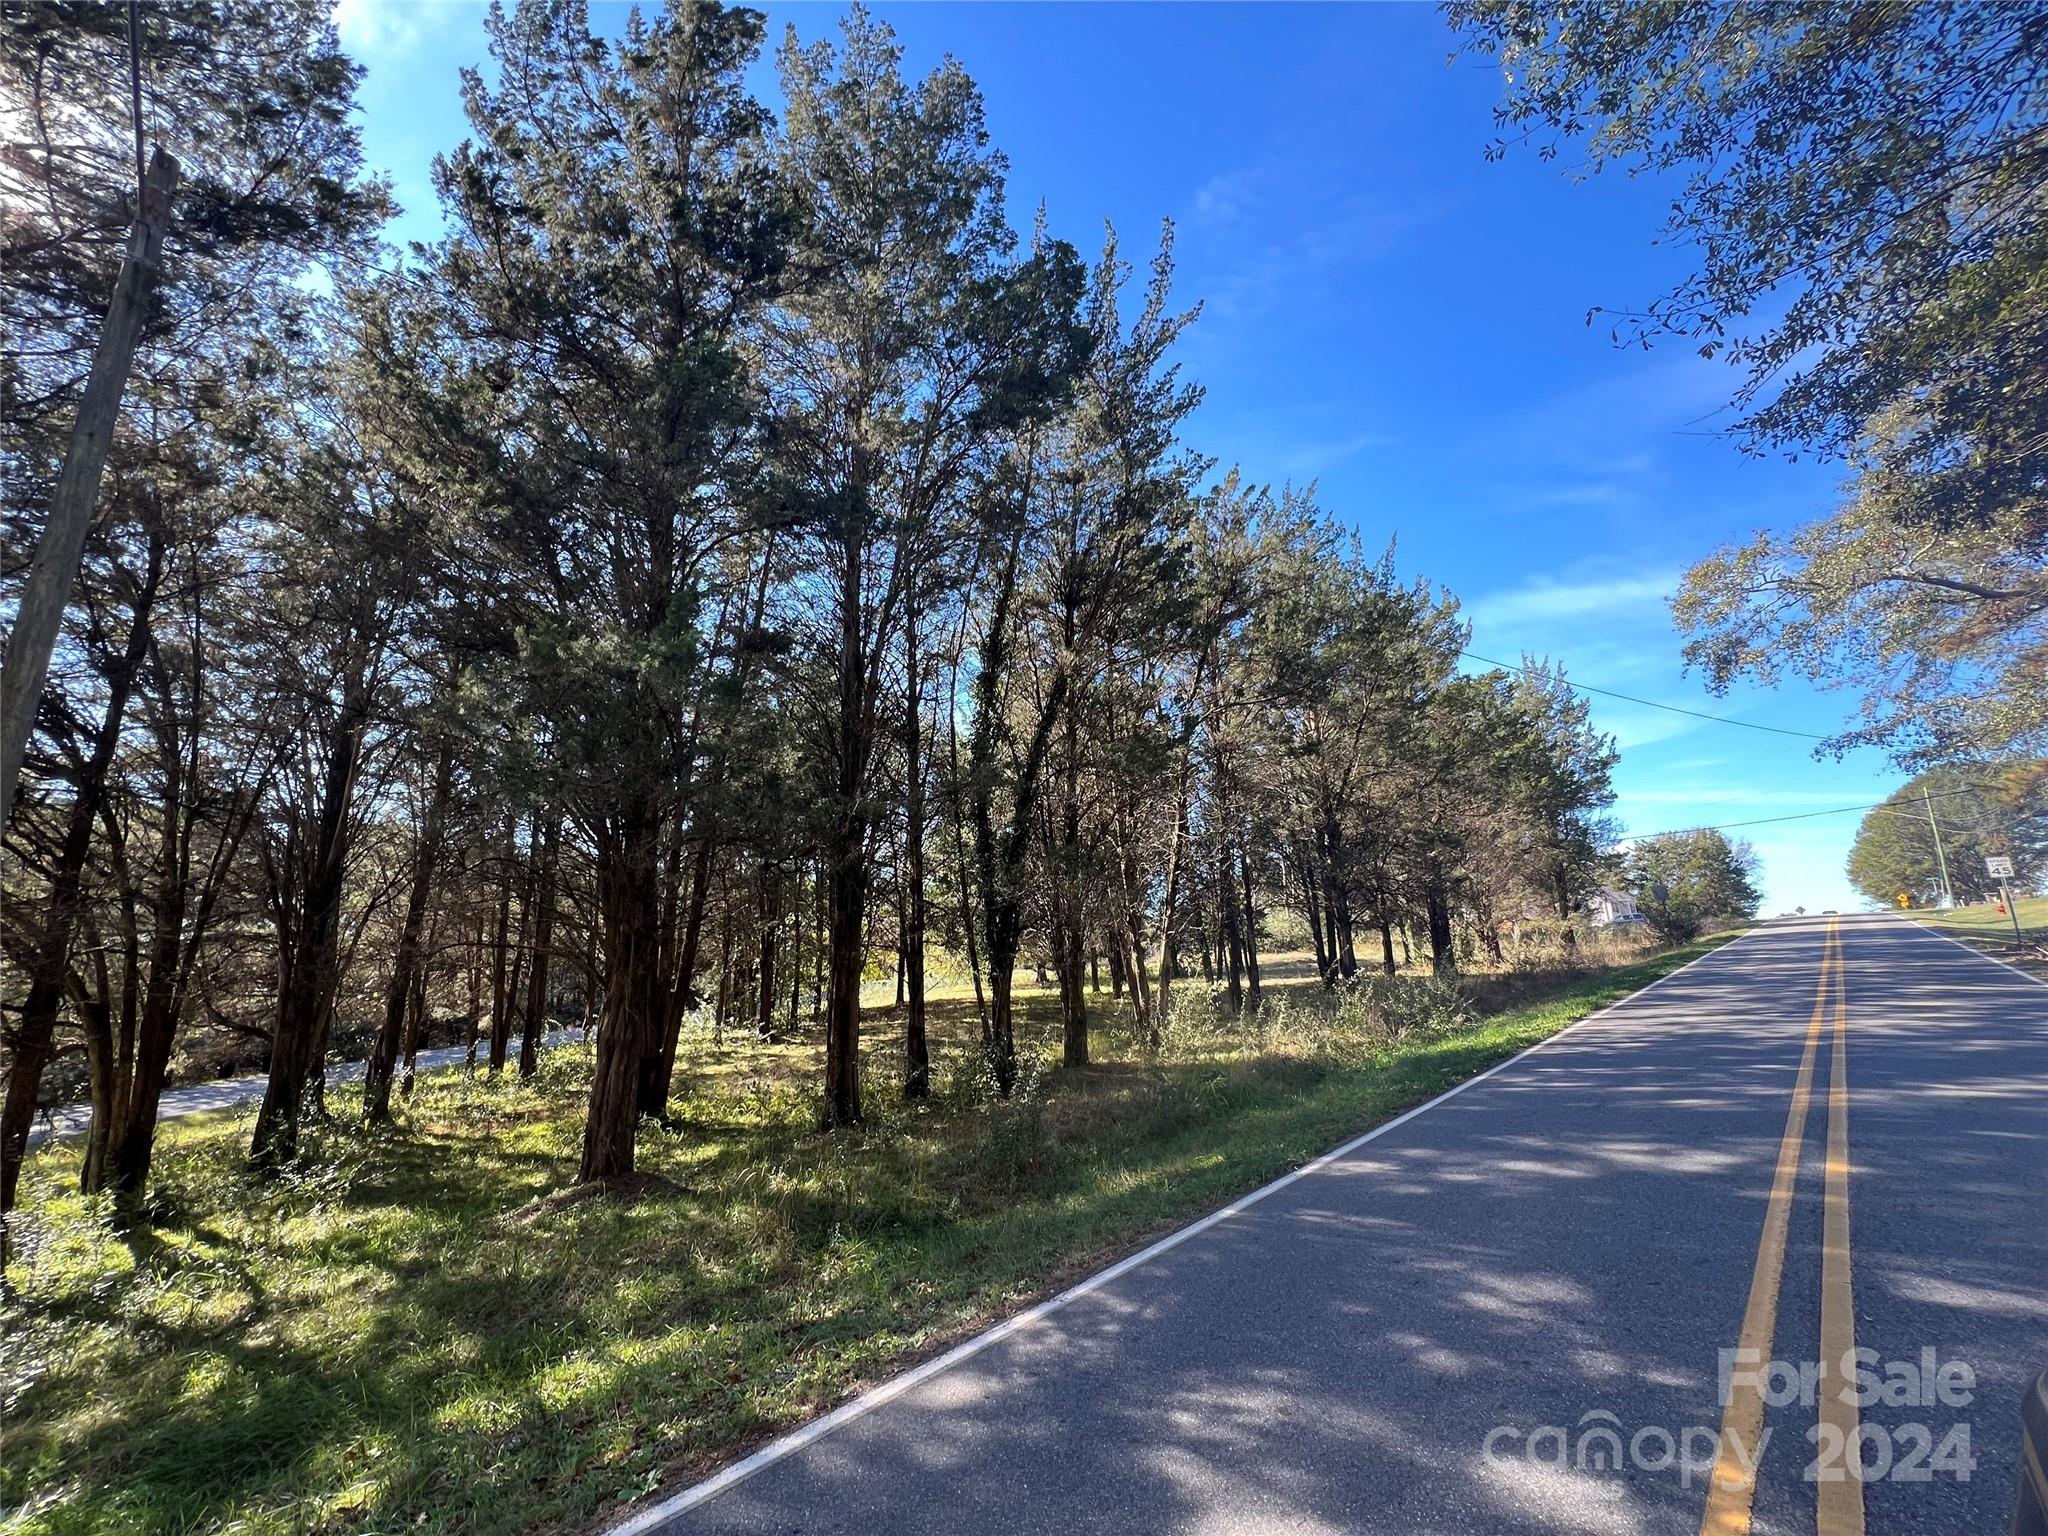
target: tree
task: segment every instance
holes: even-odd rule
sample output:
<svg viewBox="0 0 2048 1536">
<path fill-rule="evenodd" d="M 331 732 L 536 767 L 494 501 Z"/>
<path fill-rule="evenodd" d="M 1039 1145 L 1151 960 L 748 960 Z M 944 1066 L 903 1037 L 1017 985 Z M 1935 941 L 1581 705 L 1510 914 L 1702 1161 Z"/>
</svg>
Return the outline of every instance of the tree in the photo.
<svg viewBox="0 0 2048 1536">
<path fill-rule="evenodd" d="M 1178 450 L 1177 428 L 1200 398 L 1167 359 L 1174 342 L 1195 316 L 1168 308 L 1172 267 L 1170 230 L 1155 259 L 1141 310 L 1127 330 L 1118 303 L 1130 273 L 1111 235 L 1093 274 L 1085 315 L 1088 356 L 1073 407 L 1054 422 L 1025 434 L 986 499 L 988 565 L 993 572 L 973 683 L 967 793 L 990 1006 L 985 1044 L 999 1089 L 1007 1094 L 1017 1070 L 1010 980 L 1029 917 L 1031 856 L 1046 858 L 1048 922 L 1060 982 L 1067 1066 L 1087 1064 L 1087 1017 L 1079 978 L 1084 943 L 1081 828 L 1082 724 L 1090 693 L 1132 647 L 1155 646 L 1171 626 L 1184 523 L 1201 463 Z"/>
<path fill-rule="evenodd" d="M 957 494 L 1016 430 L 1056 409 L 1069 390 L 1088 338 L 1076 318 L 1082 266 L 1065 242 L 1043 241 L 1021 262 L 1003 209 L 1004 160 L 988 146 L 979 91 L 950 59 L 917 88 L 903 81 L 894 33 L 856 7 L 846 18 L 842 48 L 798 46 L 793 29 L 779 59 L 788 106 L 783 171 L 806 214 L 794 264 L 798 278 L 767 329 L 778 404 L 772 428 L 781 467 L 777 524 L 800 534 L 814 560 L 802 578 L 814 652 L 832 660 L 832 686 L 811 711 L 820 755 L 831 764 L 824 1123 L 860 1121 L 858 1036 L 877 756 L 884 739 L 885 671 L 930 561 L 960 512 Z"/>
<path fill-rule="evenodd" d="M 1763 898 L 1753 882 L 1760 863 L 1748 844 L 1710 828 L 1670 833 L 1632 843 L 1625 856 L 1623 882 L 1659 936 L 1674 943 L 1695 938 L 1712 919 L 1754 918 Z"/>
<path fill-rule="evenodd" d="M 1576 943 L 1569 919 L 1594 884 L 1602 846 L 1610 840 L 1610 826 L 1603 814 L 1615 801 L 1610 774 L 1620 757 L 1613 738 L 1592 729 L 1588 700 L 1572 691 L 1561 666 L 1527 661 L 1515 677 L 1513 701 L 1528 723 L 1524 749 L 1505 768 L 1511 776 L 1516 803 L 1532 819 L 1535 835 L 1528 851 L 1530 883 L 1549 897 L 1559 920 L 1565 923 L 1566 948 Z"/>
<path fill-rule="evenodd" d="M 238 782 L 205 783 L 215 769 L 250 759 L 215 736 L 214 704 L 237 688 L 214 643 L 236 557 L 214 544 L 250 510 L 231 506 L 238 476 L 240 399 L 259 379 L 263 338 L 292 334 L 313 302 L 302 279 L 312 264 L 359 258 L 390 205 L 384 185 L 363 177 L 353 106 L 359 71 L 338 51 L 327 4 L 296 0 L 257 7 L 180 0 L 136 11 L 144 122 L 132 119 L 128 13 L 93 4 L 10 5 L 0 12 L 0 92 L 34 109 L 11 114 L 11 147 L 0 168 L 0 330 L 0 459 L 7 473 L 4 571 L 19 574 L 34 533 L 28 509 L 45 507 L 134 211 L 136 133 L 159 139 L 180 158 L 184 175 L 59 657 L 42 700 L 41 739 L 10 838 L 68 801 L 60 850 L 46 869 L 51 900 L 8 904 L 47 917 L 29 942 L 38 978 L 14 1035 L 5 1115 L 0 1127 L 0 1206 L 7 1202 L 70 978 L 74 934 L 87 915 L 95 838 L 126 824 L 169 853 L 153 897 L 137 890 L 138 849 L 110 850 L 126 896 L 188 924 L 174 941 L 159 930 L 132 967 L 87 968 L 103 1000 L 151 973 L 148 1006 L 86 1018 L 95 1072 L 95 1148 L 119 1141 L 112 1178 L 131 1197 L 146 1178 L 157 1097 L 213 903 L 203 893 L 222 868 L 188 865 L 213 830 L 239 827 L 247 804 Z M 138 728 L 165 774 L 139 823 L 120 810 L 123 747 Z M 109 1165 L 92 1157 L 88 1180 Z"/>
<path fill-rule="evenodd" d="M 1831 743 L 1838 751 L 1863 744 L 1883 747 L 1908 766 L 2048 750 L 2048 502 L 2017 483 L 2048 484 L 2048 457 L 1991 467 L 2000 451 L 1971 432 L 1947 434 L 1917 401 L 1886 411 L 1858 453 L 1847 499 L 1834 515 L 1784 536 L 1763 532 L 1719 551 L 1690 569 L 1673 611 L 1689 637 L 1685 657 L 1720 692 L 1745 675 L 1770 684 L 1790 674 L 1860 694 L 1860 720 Z M 2048 443 L 2048 414 L 2033 422 L 2003 426 L 2031 443 Z M 2031 383 L 2009 378 L 1999 385 L 2034 408 L 2040 399 Z M 2013 483 L 2009 495 L 1984 482 L 1993 478 Z"/>
<path fill-rule="evenodd" d="M 2048 727 L 2048 424 L 2048 197 L 2048 13 L 2023 3 L 1842 8 L 1819 3 L 1650 7 L 1600 0 L 1544 8 L 1503 0 L 1454 0 L 1448 10 L 1468 49 L 1498 56 L 1506 73 L 1501 144 L 1537 140 L 1542 154 L 1578 140 L 1593 170 L 1613 163 L 1683 174 L 1667 234 L 1699 251 L 1697 270 L 1616 331 L 1625 340 L 1677 336 L 1745 370 L 1736 398 L 1746 443 L 1846 454 L 1854 473 L 1841 511 L 1791 535 L 1760 534 L 1695 566 L 1677 606 L 1690 660 L 1718 691 L 1745 674 L 1770 681 L 1789 671 L 1861 691 L 1864 717 L 1836 745 L 1883 744 L 1908 763 L 2041 750 Z"/>
<path fill-rule="evenodd" d="M 605 1007 L 579 1177 L 594 1180 L 630 1175 L 647 1061 L 659 1060 L 665 1016 L 663 854 L 684 802 L 709 651 L 701 620 L 714 558 L 742 520 L 757 454 L 758 388 L 745 342 L 782 273 L 787 219 L 768 151 L 769 114 L 746 92 L 745 75 L 763 36 L 759 13 L 700 3 L 633 18 L 618 45 L 595 36 L 578 0 L 528 0 L 489 19 L 497 82 L 465 74 L 465 105 L 475 137 L 436 168 L 453 235 L 436 253 L 436 270 L 493 403 L 454 449 L 489 478 L 471 557 L 501 614 L 499 655 L 482 667 L 524 714 L 546 723 L 567 810 L 591 845 L 603 936 Z"/>
<path fill-rule="evenodd" d="M 2007 764 L 1968 763 L 1933 769 L 1915 777 L 1862 818 L 1846 866 L 1850 881 L 1870 900 L 1889 906 L 1904 894 L 1914 906 L 1933 906 L 1944 894 L 1944 882 L 1959 902 L 1977 902 L 1993 898 L 2000 884 L 1986 872 L 1985 858 L 1998 854 L 2014 860 L 2016 889 L 2034 889 L 2048 871 L 2048 761 Z"/>
<path fill-rule="evenodd" d="M 250 1159 L 258 1169 L 276 1169 L 295 1159 L 307 1094 L 323 1103 L 326 1048 L 342 984 L 345 902 L 368 822 L 401 755 L 419 744 L 403 721 L 409 656 L 431 571 L 418 552 L 428 545 L 435 507 L 390 445 L 394 430 L 381 362 L 339 333 L 350 321 L 340 321 L 319 343 L 327 362 L 284 380 L 299 409 L 279 400 L 272 414 L 291 428 L 274 435 L 258 467 L 267 520 L 257 539 L 265 577 L 262 614 L 253 617 L 267 653 L 265 684 L 285 747 L 269 780 L 269 805 L 257 832 L 269 914 L 276 937 L 278 986 L 268 1082 L 251 1138 Z"/>
</svg>

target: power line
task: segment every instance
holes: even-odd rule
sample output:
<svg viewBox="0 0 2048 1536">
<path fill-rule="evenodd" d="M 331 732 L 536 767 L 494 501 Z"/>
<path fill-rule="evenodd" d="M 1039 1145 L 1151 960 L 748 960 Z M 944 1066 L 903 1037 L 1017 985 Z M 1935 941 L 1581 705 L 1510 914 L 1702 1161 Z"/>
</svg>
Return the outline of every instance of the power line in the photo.
<svg viewBox="0 0 2048 1536">
<path fill-rule="evenodd" d="M 1647 834 L 1630 834 L 1620 840 L 1628 842 L 1707 831 L 1724 831 L 1753 826 L 1836 815 L 1859 811 L 1875 811 L 1905 815 L 1918 819 L 1918 813 L 1894 810 L 1892 800 L 1884 801 L 1721 824 L 1673 829 Z M 1983 792 L 1984 786 L 1968 786 L 1963 788 L 1939 792 L 1923 797 L 1928 799 L 1943 798 Z"/>
<path fill-rule="evenodd" d="M 1816 741 L 1826 741 L 1834 739 L 1825 735 L 1713 715 L 1699 711 L 1642 698 L 1573 681 L 1567 678 L 1567 685 L 1577 691 L 1598 694 L 1636 704 L 1723 725 Z M 1479 655 L 1468 650 L 1460 650 L 1460 656 L 1507 671 L 1519 671 L 1523 668 Z"/>
</svg>

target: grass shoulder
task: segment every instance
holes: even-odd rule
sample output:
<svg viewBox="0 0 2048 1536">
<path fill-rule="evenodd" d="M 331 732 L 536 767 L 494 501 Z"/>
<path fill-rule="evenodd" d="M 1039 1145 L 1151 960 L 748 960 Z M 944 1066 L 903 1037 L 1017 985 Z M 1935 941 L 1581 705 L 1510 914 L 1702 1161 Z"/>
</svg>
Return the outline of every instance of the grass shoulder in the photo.
<svg viewBox="0 0 2048 1536">
<path fill-rule="evenodd" d="M 2016 904 L 2019 923 L 2016 935 L 2012 915 L 1998 910 L 1995 902 L 1940 910 L 1922 910 L 1912 914 L 1919 921 L 1985 952 L 2015 964 L 2037 977 L 2048 979 L 2048 896 L 2020 897 Z"/>
<path fill-rule="evenodd" d="M 964 1069 L 929 1103 L 881 1102 L 895 1070 L 886 1035 L 871 1042 L 872 1122 L 851 1134 L 814 1131 L 814 1045 L 695 1047 L 671 1131 L 643 1130 L 649 1184 L 636 1198 L 545 1203 L 575 1159 L 589 1057 L 565 1047 L 529 1085 L 448 1071 L 422 1080 L 394 1133 L 362 1134 L 344 1094 L 301 1170 L 264 1184 L 239 1173 L 247 1113 L 167 1125 L 154 1224 L 123 1230 L 105 1205 L 75 1195 L 76 1145 L 44 1147 L 32 1160 L 7 1308 L 0 1500 L 20 1533 L 405 1531 L 495 1533 L 602 1527 L 636 1499 L 701 1472 L 868 1384 L 1522 1050 L 1733 937 L 1727 933 L 1625 966 L 1477 989 L 1513 1006 L 1410 1030 L 1326 1005 L 1314 989 L 1277 990 L 1257 1027 L 1192 1008 L 1163 1051 L 1147 1054 L 1106 1025 L 1101 1062 L 1077 1073 L 1036 1066 L 1014 1101 L 991 1101 Z M 973 1027 L 965 1004 L 940 1024 L 957 1042 Z M 1050 1010 L 1033 1019 L 1051 1050 Z"/>
</svg>

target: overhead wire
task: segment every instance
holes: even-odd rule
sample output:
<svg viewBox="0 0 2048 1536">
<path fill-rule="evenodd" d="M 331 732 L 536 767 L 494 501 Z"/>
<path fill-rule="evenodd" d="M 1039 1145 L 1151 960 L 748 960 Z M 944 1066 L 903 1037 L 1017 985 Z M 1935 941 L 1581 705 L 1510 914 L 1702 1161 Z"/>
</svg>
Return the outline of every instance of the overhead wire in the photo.
<svg viewBox="0 0 2048 1536">
<path fill-rule="evenodd" d="M 1859 812 L 1876 812 L 1917 817 L 1918 813 L 1894 807 L 1891 799 L 1771 817 L 1626 835 L 1621 841 L 1628 842 L 1706 831 L 1723 831 Z M 1577 692 L 1593 693 L 1718 724 L 1817 741 L 1834 739 L 1825 735 L 1724 717 L 1577 682 L 1566 677 L 1566 685 Z M 1508 671 L 1522 671 L 1526 665 L 1517 666 L 1461 648 L 1459 654 L 1468 659 Z M 1988 786 L 1969 786 L 1922 795 L 1923 800 L 1943 799 L 1980 792 Z"/>
<path fill-rule="evenodd" d="M 1860 811 L 1906 815 L 1918 819 L 1918 813 L 1895 807 L 1893 803 L 1896 796 L 1883 801 L 1727 823 L 1679 828 L 1644 834 L 1629 834 L 1620 841 L 1629 842 L 1707 831 L 1728 831 L 1746 827 L 1836 815 Z M 1982 792 L 1988 786 L 1967 786 L 1962 788 L 1933 792 L 1917 798 L 1935 800 Z"/>
<path fill-rule="evenodd" d="M 1817 741 L 1832 740 L 1826 735 L 1721 716 L 1589 685 L 1567 679 L 1568 686 L 1577 691 L 1598 694 L 1639 705 L 1710 722 L 1745 729 Z M 1468 650 L 1460 650 L 1460 655 L 1476 662 L 1510 671 L 1522 670 L 1521 666 L 1492 659 Z"/>
</svg>

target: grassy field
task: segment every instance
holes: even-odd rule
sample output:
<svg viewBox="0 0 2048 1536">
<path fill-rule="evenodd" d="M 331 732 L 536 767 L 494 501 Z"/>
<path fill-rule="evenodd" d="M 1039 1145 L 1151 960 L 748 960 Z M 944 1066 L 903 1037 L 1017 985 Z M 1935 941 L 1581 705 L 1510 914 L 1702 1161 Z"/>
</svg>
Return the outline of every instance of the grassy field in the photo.
<svg viewBox="0 0 2048 1536">
<path fill-rule="evenodd" d="M 1913 915 L 1937 930 L 1947 932 L 2003 958 L 2014 959 L 2033 974 L 2048 976 L 2048 907 L 2048 897 L 2022 897 L 2017 904 L 2024 949 L 2016 942 L 2010 915 L 1999 912 L 1994 904 L 1961 907 L 1943 911 L 1918 911 Z"/>
<path fill-rule="evenodd" d="M 992 1103 L 971 1070 L 941 1068 L 941 1093 L 920 1107 L 896 1101 L 889 1023 L 875 1020 L 868 1128 L 829 1136 L 814 1131 L 814 1046 L 689 1046 L 674 1130 L 643 1130 L 645 1187 L 629 1199 L 548 1199 L 574 1167 L 589 1060 L 577 1047 L 556 1052 L 532 1085 L 443 1073 L 423 1080 L 394 1132 L 370 1138 L 350 1124 L 348 1094 L 300 1173 L 264 1184 L 239 1173 L 248 1115 L 211 1115 L 165 1126 L 154 1226 L 124 1232 L 104 1205 L 72 1194 L 77 1148 L 59 1144 L 32 1157 L 6 1294 L 0 1525 L 19 1533 L 506 1533 L 600 1527 L 634 1501 L 830 1404 L 867 1382 L 1530 1045 L 1710 948 L 1717 940 L 1589 974 L 1482 984 L 1480 998 L 1519 1004 L 1492 1017 L 1456 1016 L 1418 990 L 1406 1019 L 1360 999 L 1333 1010 L 1313 986 L 1280 993 L 1256 1026 L 1216 1018 L 1197 986 L 1163 1051 L 1145 1056 L 1115 1027 L 1100 1028 L 1101 1064 L 1074 1074 L 1033 1063 L 1017 1100 Z M 973 1027 L 970 1008 L 940 1007 L 941 1046 Z M 1050 1051 L 1051 1011 L 1033 996 L 1026 1020 Z"/>
</svg>

